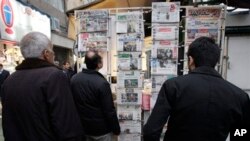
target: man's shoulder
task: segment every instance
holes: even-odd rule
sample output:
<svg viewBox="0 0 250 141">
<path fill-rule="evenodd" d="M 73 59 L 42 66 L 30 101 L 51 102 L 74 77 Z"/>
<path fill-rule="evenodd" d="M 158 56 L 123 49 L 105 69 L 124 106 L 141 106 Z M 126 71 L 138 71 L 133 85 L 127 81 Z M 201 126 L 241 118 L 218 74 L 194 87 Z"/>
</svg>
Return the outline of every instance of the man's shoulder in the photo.
<svg viewBox="0 0 250 141">
<path fill-rule="evenodd" d="M 81 72 L 79 72 L 73 76 L 72 79 L 74 81 L 79 79 L 92 80 L 96 83 L 101 83 L 99 82 L 104 83 L 108 83 L 108 81 L 102 76 L 98 74 L 92 74 Z"/>
<path fill-rule="evenodd" d="M 190 79 L 193 79 L 191 77 L 193 76 L 186 75 L 182 75 L 180 76 L 176 76 L 166 80 L 165 83 L 176 83 L 180 82 L 187 81 Z"/>
<path fill-rule="evenodd" d="M 40 68 L 40 71 L 45 71 L 49 73 L 62 73 L 62 70 L 54 66 L 48 66 L 50 67 L 46 67 Z"/>
<path fill-rule="evenodd" d="M 4 69 L 3 70 L 4 73 L 9 73 L 9 71 Z"/>
<path fill-rule="evenodd" d="M 224 80 L 226 85 L 228 85 L 226 86 L 232 90 L 232 92 L 233 92 L 240 95 L 241 96 L 246 97 L 244 96 L 249 96 L 247 93 L 237 86 L 230 82 L 226 80 Z"/>
</svg>

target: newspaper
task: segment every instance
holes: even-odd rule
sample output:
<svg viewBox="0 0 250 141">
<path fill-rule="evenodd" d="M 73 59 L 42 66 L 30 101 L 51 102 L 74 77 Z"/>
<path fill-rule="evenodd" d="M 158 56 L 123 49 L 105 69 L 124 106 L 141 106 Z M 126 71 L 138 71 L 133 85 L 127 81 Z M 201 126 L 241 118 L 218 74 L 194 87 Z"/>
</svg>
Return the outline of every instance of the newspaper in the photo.
<svg viewBox="0 0 250 141">
<path fill-rule="evenodd" d="M 204 36 L 213 38 L 216 42 L 220 39 L 217 39 L 220 37 L 218 36 L 219 32 L 218 28 L 216 29 L 201 28 L 199 28 L 201 29 L 187 29 L 187 42 L 191 42 L 200 37 Z"/>
<path fill-rule="evenodd" d="M 220 30 L 221 24 L 220 19 L 222 15 L 222 7 L 209 7 L 193 8 L 189 7 L 191 8 L 187 8 L 186 17 L 187 15 L 186 24 L 186 42 L 191 42 L 198 38 L 202 36 L 205 36 L 213 38 L 216 42 L 219 42 Z"/>
<path fill-rule="evenodd" d="M 116 14 L 116 32 L 119 33 L 140 33 L 144 34 L 144 27 L 143 20 L 143 16 L 142 12 L 138 11 L 133 12 L 121 13 Z"/>
<path fill-rule="evenodd" d="M 152 44 L 154 45 L 152 45 L 154 49 L 155 48 L 163 48 L 174 47 L 178 47 L 178 40 L 159 40 L 161 41 L 154 40 Z"/>
<path fill-rule="evenodd" d="M 220 18 L 222 13 L 221 14 L 222 7 L 188 7 L 187 10 L 187 14 L 188 18 L 195 18 L 210 19 L 218 19 Z"/>
<path fill-rule="evenodd" d="M 127 88 L 129 89 L 118 89 L 117 92 L 117 103 L 120 104 L 135 105 L 141 105 L 142 99 L 142 91 L 139 89 Z"/>
<path fill-rule="evenodd" d="M 150 99 L 150 108 L 153 109 L 157 100 L 158 97 L 158 93 L 154 92 L 153 91 Z"/>
<path fill-rule="evenodd" d="M 160 90 L 162 86 L 165 81 L 171 78 L 176 77 L 176 75 L 153 75 L 151 76 L 152 82 L 152 92 L 154 92 L 158 93 Z"/>
<path fill-rule="evenodd" d="M 174 59 L 174 60 L 178 58 L 178 48 L 176 47 L 164 47 L 166 48 L 162 47 L 157 47 L 159 48 L 154 47 L 153 49 L 152 47 L 152 58 L 162 59 L 163 60 Z"/>
<path fill-rule="evenodd" d="M 117 59 L 118 69 L 121 70 L 141 70 L 141 52 L 118 52 L 118 61 Z"/>
<path fill-rule="evenodd" d="M 174 25 L 160 24 L 154 24 L 152 28 L 152 34 L 153 40 L 177 40 L 179 36 L 179 29 L 178 25 Z"/>
<path fill-rule="evenodd" d="M 100 50 L 107 50 L 108 46 L 108 43 L 107 32 L 93 32 L 91 33 L 82 33 L 78 34 L 78 51 L 84 51 L 93 49 Z"/>
<path fill-rule="evenodd" d="M 120 104 L 117 108 L 118 119 L 121 121 L 125 120 L 128 121 L 140 121 L 141 119 L 141 107 L 139 106 L 120 106 Z"/>
<path fill-rule="evenodd" d="M 168 47 L 170 48 L 153 48 L 152 51 L 152 61 L 151 70 L 152 74 L 172 74 L 176 75 L 177 73 L 178 50 L 178 48 L 174 48 Z"/>
<path fill-rule="evenodd" d="M 152 5 L 152 22 L 179 22 L 180 16 L 180 2 L 153 2 Z"/>
<path fill-rule="evenodd" d="M 83 32 L 90 32 L 103 31 L 107 31 L 108 29 L 108 25 L 109 11 L 107 10 L 85 10 L 83 11 L 76 11 L 76 16 L 78 24 L 78 27 L 77 31 L 78 33 Z"/>
<path fill-rule="evenodd" d="M 120 124 L 121 129 L 121 133 L 131 134 L 136 133 L 141 134 L 141 121 L 127 121 L 124 120 L 119 122 Z"/>
<path fill-rule="evenodd" d="M 142 47 L 142 39 L 140 34 L 119 34 L 121 35 L 117 35 L 117 51 L 123 51 L 128 52 L 141 51 Z"/>
<path fill-rule="evenodd" d="M 170 74 L 177 75 L 177 59 L 161 59 L 153 58 L 151 61 L 151 73 L 154 74 Z"/>
<path fill-rule="evenodd" d="M 221 29 L 221 27 L 222 7 L 189 7 L 188 9 L 187 7 L 186 18 L 187 16 L 186 23 L 185 43 L 185 53 L 187 52 L 188 48 L 189 45 L 196 39 L 202 36 L 210 37 L 214 39 L 218 44 L 220 40 L 219 40 L 221 32 L 220 27 Z M 189 70 L 188 69 L 188 63 L 187 61 L 188 59 L 186 55 L 184 57 L 183 70 L 183 74 L 187 74 Z"/>
<path fill-rule="evenodd" d="M 139 134 L 120 134 L 118 137 L 118 141 L 141 141 L 141 135 Z"/>
<path fill-rule="evenodd" d="M 117 74 L 117 88 L 142 88 L 142 73 L 141 75 L 140 71 L 119 71 Z"/>
</svg>

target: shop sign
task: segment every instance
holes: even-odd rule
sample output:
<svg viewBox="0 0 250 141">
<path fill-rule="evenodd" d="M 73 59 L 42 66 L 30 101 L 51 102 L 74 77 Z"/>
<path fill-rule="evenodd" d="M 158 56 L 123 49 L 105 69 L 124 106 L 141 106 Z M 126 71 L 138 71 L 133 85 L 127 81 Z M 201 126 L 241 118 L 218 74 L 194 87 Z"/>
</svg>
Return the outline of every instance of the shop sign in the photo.
<svg viewBox="0 0 250 141">
<path fill-rule="evenodd" d="M 28 33 L 32 31 L 36 31 L 41 32 L 48 36 L 49 38 L 51 37 L 51 33 L 50 20 L 46 15 L 44 15 L 37 11 L 27 6 L 25 6 L 18 2 L 14 0 L 0 0 L 0 27 L 1 39 L 4 39 L 14 41 L 20 41 L 23 36 Z"/>
</svg>

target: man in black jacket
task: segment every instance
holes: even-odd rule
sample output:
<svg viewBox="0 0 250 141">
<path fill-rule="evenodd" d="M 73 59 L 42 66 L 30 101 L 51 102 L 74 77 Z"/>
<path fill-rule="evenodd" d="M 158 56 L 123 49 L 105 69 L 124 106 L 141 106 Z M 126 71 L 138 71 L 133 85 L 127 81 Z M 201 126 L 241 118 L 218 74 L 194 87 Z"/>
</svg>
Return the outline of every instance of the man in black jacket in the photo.
<svg viewBox="0 0 250 141">
<path fill-rule="evenodd" d="M 74 98 L 79 112 L 83 127 L 86 133 L 87 141 L 112 141 L 112 134 L 119 135 L 120 131 L 120 128 L 117 116 L 112 97 L 110 86 L 106 79 L 98 71 L 103 65 L 101 56 L 96 52 L 90 51 L 86 53 L 85 59 L 85 63 L 88 69 L 84 69 L 79 73 L 73 76 L 71 80 L 71 86 Z"/>
<path fill-rule="evenodd" d="M 2 114 L 3 132 L 5 141 L 82 141 L 83 133 L 80 118 L 76 109 L 71 91 L 69 82 L 63 72 L 54 65 L 54 56 L 53 47 L 51 42 L 46 35 L 38 32 L 31 32 L 23 37 L 20 43 L 21 53 L 25 59 L 21 64 L 16 67 L 16 71 L 5 80 L 2 89 L 2 93 L 3 115 Z"/>
<path fill-rule="evenodd" d="M 0 89 L 2 86 L 3 82 L 7 79 L 10 74 L 9 71 L 8 71 L 4 69 L 3 70 L 3 66 L 4 65 L 0 64 Z M 0 92 L 0 96 L 1 98 L 1 94 Z"/>
<path fill-rule="evenodd" d="M 220 48 L 216 45 L 214 40 L 206 37 L 202 37 L 197 39 L 190 45 L 187 53 L 188 57 L 189 74 L 175 78 L 170 79 L 165 82 L 160 90 L 158 98 L 154 108 L 143 130 L 144 132 L 144 141 L 159 141 L 162 130 L 168 119 L 167 130 L 164 137 L 164 141 L 182 141 L 186 140 L 193 141 L 225 141 L 231 129 L 231 134 L 234 135 L 235 131 L 241 131 L 249 126 L 250 117 L 249 116 L 250 106 L 249 96 L 243 91 L 237 87 L 223 79 L 220 75 L 214 68 L 220 57 Z M 239 137 L 238 140 L 245 138 L 250 134 L 248 129 L 248 133 L 244 134 L 244 137 Z"/>
</svg>

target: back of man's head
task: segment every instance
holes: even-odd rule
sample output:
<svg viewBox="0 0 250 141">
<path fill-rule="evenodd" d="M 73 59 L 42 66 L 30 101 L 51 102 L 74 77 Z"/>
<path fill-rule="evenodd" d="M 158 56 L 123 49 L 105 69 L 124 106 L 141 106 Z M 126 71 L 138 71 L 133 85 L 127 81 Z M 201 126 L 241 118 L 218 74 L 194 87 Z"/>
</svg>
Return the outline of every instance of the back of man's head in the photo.
<svg viewBox="0 0 250 141">
<path fill-rule="evenodd" d="M 37 58 L 41 57 L 43 51 L 51 46 L 52 46 L 51 42 L 48 38 L 47 36 L 42 33 L 38 32 L 31 32 L 27 34 L 21 39 L 20 44 L 21 52 L 24 58 Z"/>
<path fill-rule="evenodd" d="M 102 63 L 102 57 L 97 53 L 99 52 L 93 51 L 90 51 L 86 52 L 85 58 L 85 62 L 87 69 L 94 70 L 99 69 L 98 66 L 99 63 Z"/>
<path fill-rule="evenodd" d="M 205 66 L 212 67 L 214 68 L 219 60 L 220 56 L 220 49 L 219 47 L 212 38 L 205 37 L 201 37 L 199 38 L 198 38 L 190 44 L 187 54 L 187 55 L 192 57 L 194 61 L 195 67 Z"/>
</svg>

